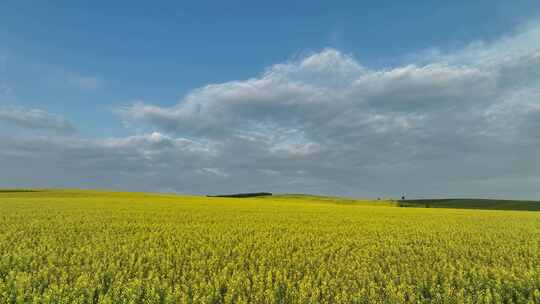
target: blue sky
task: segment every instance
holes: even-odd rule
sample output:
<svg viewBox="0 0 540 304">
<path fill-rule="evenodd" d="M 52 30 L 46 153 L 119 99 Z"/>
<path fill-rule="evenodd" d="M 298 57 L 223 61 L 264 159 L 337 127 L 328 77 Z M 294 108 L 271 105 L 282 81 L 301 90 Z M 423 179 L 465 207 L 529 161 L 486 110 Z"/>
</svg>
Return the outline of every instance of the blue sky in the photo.
<svg viewBox="0 0 540 304">
<path fill-rule="evenodd" d="M 523 58 L 523 52 L 535 58 L 540 3 L 536 1 L 342 1 L 292 1 L 257 3 L 250 1 L 219 2 L 211 1 L 160 2 L 158 6 L 149 2 L 95 1 L 88 3 L 69 1 L 42 2 L 2 1 L 0 12 L 0 135 L 15 140 L 54 142 L 64 151 L 71 145 L 107 146 L 107 141 L 136 141 L 191 140 L 215 152 L 214 158 L 196 160 L 201 167 L 190 169 L 200 182 L 189 187 L 175 187 L 179 182 L 151 164 L 153 175 L 167 181 L 164 186 L 152 185 L 146 190 L 161 191 L 205 192 L 199 187 L 206 172 L 225 179 L 215 191 L 239 190 L 243 180 L 255 180 L 257 190 L 270 182 L 275 191 L 304 191 L 358 195 L 391 195 L 397 191 L 369 187 L 358 190 L 343 181 L 371 172 L 370 165 L 376 163 L 382 167 L 411 164 L 411 159 L 381 161 L 375 152 L 349 160 L 358 164 L 357 169 L 316 167 L 322 162 L 334 163 L 329 154 L 343 160 L 358 154 L 362 147 L 347 144 L 354 134 L 366 132 L 382 120 L 422 129 L 420 122 L 435 118 L 436 111 L 445 111 L 448 98 L 454 101 L 455 117 L 476 113 L 482 106 L 497 111 L 517 94 L 525 94 L 532 110 L 518 117 L 536 117 L 536 83 L 515 83 L 508 80 L 536 74 L 535 62 L 528 61 L 529 70 L 517 70 L 516 66 L 495 68 L 486 65 L 489 60 L 507 64 L 504 58 Z M 420 74 L 437 78 L 441 72 L 454 90 L 472 90 L 462 94 L 450 92 L 441 97 L 429 90 L 441 91 L 437 83 L 422 83 L 417 91 L 394 97 L 391 93 L 402 89 L 399 79 L 370 95 L 351 93 L 350 99 L 343 101 L 335 95 L 326 96 L 325 103 L 343 105 L 327 110 L 343 117 L 362 103 L 363 107 L 351 120 L 363 123 L 352 130 L 332 129 L 334 125 L 313 132 L 321 113 L 303 104 L 307 87 L 328 90 L 324 83 L 342 83 L 351 88 L 368 74 L 372 77 L 388 72 L 398 73 L 404 68 L 414 87 Z M 495 143 L 486 139 L 482 147 L 468 147 L 472 139 L 445 134 L 454 121 L 448 121 L 437 134 L 397 133 L 391 135 L 420 142 L 427 147 L 413 153 L 424 156 L 409 172 L 436 175 L 438 165 L 448 170 L 462 160 L 449 157 L 454 151 L 439 142 L 445 136 L 456 141 L 457 150 L 471 157 Z M 528 197 L 538 195 L 534 190 L 497 190 L 500 183 L 491 179 L 509 179 L 523 187 L 516 177 L 528 178 L 526 183 L 532 183 L 536 173 L 515 172 L 510 166 L 491 173 L 490 178 L 474 176 L 474 181 L 487 183 L 486 189 L 461 186 L 455 181 L 473 178 L 470 172 L 456 173 L 432 190 L 415 190 L 420 195 L 448 195 L 507 196 L 522 193 Z M 110 177 L 110 183 L 97 183 L 89 177 L 74 178 L 57 168 L 53 181 L 22 176 L 17 182 L 5 172 L 0 180 L 10 186 L 33 186 L 87 186 L 138 189 L 140 181 L 128 176 L 137 170 Z M 221 163 L 234 164 L 237 160 L 227 154 L 227 139 L 256 132 L 268 146 L 252 155 L 258 162 L 220 167 Z M 308 155 L 299 160 L 277 152 L 284 144 L 320 147 L 321 158 Z M 236 92 L 235 87 L 260 86 L 276 94 L 249 96 L 248 101 L 260 102 L 255 106 L 238 101 L 252 92 Z M 536 126 L 515 126 L 521 136 L 507 145 L 526 142 L 528 149 L 536 145 L 524 139 Z M 170 150 L 159 166 L 181 166 L 187 161 Z M 489 97 L 477 95 L 493 82 L 498 83 L 490 100 L 499 98 L 501 102 L 489 104 L 479 101 Z M 485 165 L 488 173 L 510 153 L 521 155 L 516 149 L 497 155 L 486 155 L 494 163 Z M 337 132 L 352 132 L 342 143 L 344 150 L 333 151 L 329 138 L 338 138 Z M 295 87 L 294 95 L 286 95 L 278 78 Z M 376 140 L 372 144 L 380 150 L 389 150 L 389 143 Z M 377 139 L 382 129 L 375 129 L 361 137 Z M 149 151 L 131 150 L 144 163 Z M 99 171 L 100 164 L 92 163 L 78 170 Z M 241 170 L 260 170 L 265 177 L 250 176 Z M 458 72 L 467 77 L 477 72 L 478 79 L 449 77 Z M 299 164 L 294 173 L 286 172 L 287 162 Z M 95 147 L 97 158 L 119 151 L 102 151 Z M 224 108 L 224 112 L 204 112 L 205 107 Z M 522 155 L 531 163 L 536 167 L 537 157 Z M 471 82 L 486 81 L 485 87 L 472 87 Z M 181 104 L 189 104 L 190 95 L 198 112 Z M 377 174 L 406 174 L 379 169 Z M 336 176 L 326 179 L 322 175 L 330 170 Z M 418 179 L 410 186 L 418 189 L 423 180 Z M 220 133 L 215 130 L 231 129 L 235 133 Z M 487 82 L 485 74 L 499 75 Z M 438 71 L 446 64 L 454 70 Z M 273 165 L 260 166 L 262 158 Z M 11 152 L 24 162 L 23 154 Z M 224 94 L 237 97 L 232 103 Z M 275 108 L 283 99 L 289 101 Z M 429 160 L 439 158 L 434 166 Z M 460 108 L 466 99 L 469 106 Z"/>
<path fill-rule="evenodd" d="M 373 67 L 396 66 L 407 56 L 435 47 L 446 49 L 457 48 L 476 40 L 492 40 L 509 33 L 540 9 L 538 1 L 524 1 L 517 3 L 490 1 L 415 1 L 411 2 L 381 1 L 343 1 L 338 4 L 328 1 L 292 1 L 260 3 L 249 1 L 226 2 L 204 1 L 161 2 L 159 6 L 147 2 L 95 1 L 85 3 L 74 1 L 43 2 L 38 4 L 30 1 L 7 1 L 2 4 L 0 14 L 3 25 L 0 31 L 1 47 L 13 62 L 6 77 L 22 77 L 23 81 L 17 85 L 16 98 L 20 105 L 49 109 L 55 112 L 65 112 L 86 124 L 80 128 L 89 135 L 102 135 L 106 132 L 122 134 L 121 126 L 108 113 L 110 107 L 142 99 L 166 106 L 174 104 L 189 90 L 208 84 L 255 77 L 267 66 L 327 47 L 334 47 L 346 53 L 352 53 L 365 65 Z M 64 70 L 82 77 L 97 77 L 103 85 L 93 91 L 40 83 L 41 74 L 30 80 L 28 74 L 34 74 L 36 69 L 41 73 L 60 73 L 54 70 Z M 105 121 L 106 130 L 100 130 L 95 124 L 96 120 Z"/>
</svg>

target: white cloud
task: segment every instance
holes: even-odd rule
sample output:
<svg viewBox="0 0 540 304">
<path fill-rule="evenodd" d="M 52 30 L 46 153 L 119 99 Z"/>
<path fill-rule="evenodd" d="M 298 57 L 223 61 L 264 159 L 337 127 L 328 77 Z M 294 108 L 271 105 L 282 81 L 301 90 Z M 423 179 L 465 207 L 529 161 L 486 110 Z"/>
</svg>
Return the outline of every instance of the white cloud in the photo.
<svg viewBox="0 0 540 304">
<path fill-rule="evenodd" d="M 217 176 L 217 177 L 226 178 L 230 176 L 228 174 L 223 172 L 218 168 L 200 168 L 202 169 L 198 169 L 195 171 L 199 174 Z"/>
<path fill-rule="evenodd" d="M 76 131 L 76 129 L 70 121 L 59 115 L 53 114 L 37 109 L 24 109 L 3 107 L 5 108 L 0 108 L 0 123 L 5 123 L 14 125 L 23 128 L 42 131 L 51 131 L 65 133 L 72 133 Z"/>
<path fill-rule="evenodd" d="M 419 185 L 436 182 L 429 178 L 436 175 L 442 184 L 454 179 L 469 180 L 484 178 L 483 172 L 499 177 L 516 172 L 515 163 L 535 162 L 540 145 L 535 135 L 540 133 L 539 115 L 540 59 L 540 25 L 531 25 L 521 32 L 492 43 L 479 42 L 452 53 L 432 52 L 429 61 L 379 70 L 370 69 L 351 56 L 334 49 L 327 49 L 298 60 L 272 66 L 258 77 L 202 87 L 189 93 L 175 107 L 165 108 L 142 101 L 122 110 L 123 118 L 131 123 L 156 128 L 167 134 L 214 142 L 223 156 L 230 149 L 253 160 L 280 161 L 281 170 L 291 167 L 308 172 L 318 181 L 329 180 L 345 185 L 352 179 L 364 180 L 363 175 L 380 176 L 384 173 L 416 181 L 413 191 L 428 192 Z M 247 163 L 246 168 L 260 172 L 273 168 L 264 163 L 237 159 L 238 155 L 228 155 L 236 162 Z M 518 155 L 521 160 L 499 165 L 509 159 L 507 153 Z M 528 149 L 514 148 L 515 144 L 528 144 Z M 447 177 L 435 171 L 448 172 Z M 411 174 L 424 176 L 410 178 Z"/>
<path fill-rule="evenodd" d="M 452 53 L 447 53 L 440 50 L 436 52 L 435 60 L 443 60 L 454 63 L 475 64 L 486 64 L 491 65 L 503 62 L 524 56 L 530 55 L 531 51 L 540 49 L 540 21 L 534 21 L 520 27 L 513 34 L 507 35 L 494 41 L 475 41 L 462 49 Z"/>
</svg>

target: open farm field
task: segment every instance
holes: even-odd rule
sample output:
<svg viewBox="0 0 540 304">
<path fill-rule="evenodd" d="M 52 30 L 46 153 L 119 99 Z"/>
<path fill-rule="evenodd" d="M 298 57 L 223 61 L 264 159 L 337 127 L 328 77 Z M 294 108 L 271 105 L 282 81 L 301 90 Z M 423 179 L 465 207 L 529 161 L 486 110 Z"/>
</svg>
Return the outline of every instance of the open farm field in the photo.
<svg viewBox="0 0 540 304">
<path fill-rule="evenodd" d="M 540 303 L 540 212 L 521 211 L 465 210 L 429 208 L 399 208 L 393 202 L 345 200 L 297 195 L 245 199 L 65 190 L 33 192 L 0 191 L 0 303 Z"/>
</svg>

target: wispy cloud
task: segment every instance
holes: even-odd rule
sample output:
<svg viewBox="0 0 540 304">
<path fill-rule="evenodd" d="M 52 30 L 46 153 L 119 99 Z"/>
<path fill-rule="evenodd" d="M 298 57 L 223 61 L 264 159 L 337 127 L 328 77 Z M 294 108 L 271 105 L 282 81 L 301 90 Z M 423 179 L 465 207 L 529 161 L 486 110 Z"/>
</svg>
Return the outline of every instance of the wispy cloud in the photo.
<svg viewBox="0 0 540 304">
<path fill-rule="evenodd" d="M 42 131 L 51 131 L 63 133 L 72 133 L 76 132 L 76 129 L 70 121 L 59 115 L 53 114 L 37 109 L 32 109 L 28 110 L 19 108 L 9 108 L 5 107 L 0 109 L 0 122 L 11 124 L 23 128 Z"/>
</svg>

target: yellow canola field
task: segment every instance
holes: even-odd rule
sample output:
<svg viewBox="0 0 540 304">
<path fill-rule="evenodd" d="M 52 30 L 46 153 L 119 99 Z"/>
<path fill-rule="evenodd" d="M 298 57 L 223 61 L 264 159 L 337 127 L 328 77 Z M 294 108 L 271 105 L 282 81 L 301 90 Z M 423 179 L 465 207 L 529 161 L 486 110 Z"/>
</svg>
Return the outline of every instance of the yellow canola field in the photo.
<svg viewBox="0 0 540 304">
<path fill-rule="evenodd" d="M 323 200 L 307 196 L 241 199 L 64 190 L 60 191 L 0 193 L 0 303 L 540 303 L 540 212 L 531 212 L 401 208 L 386 202 Z"/>
</svg>

